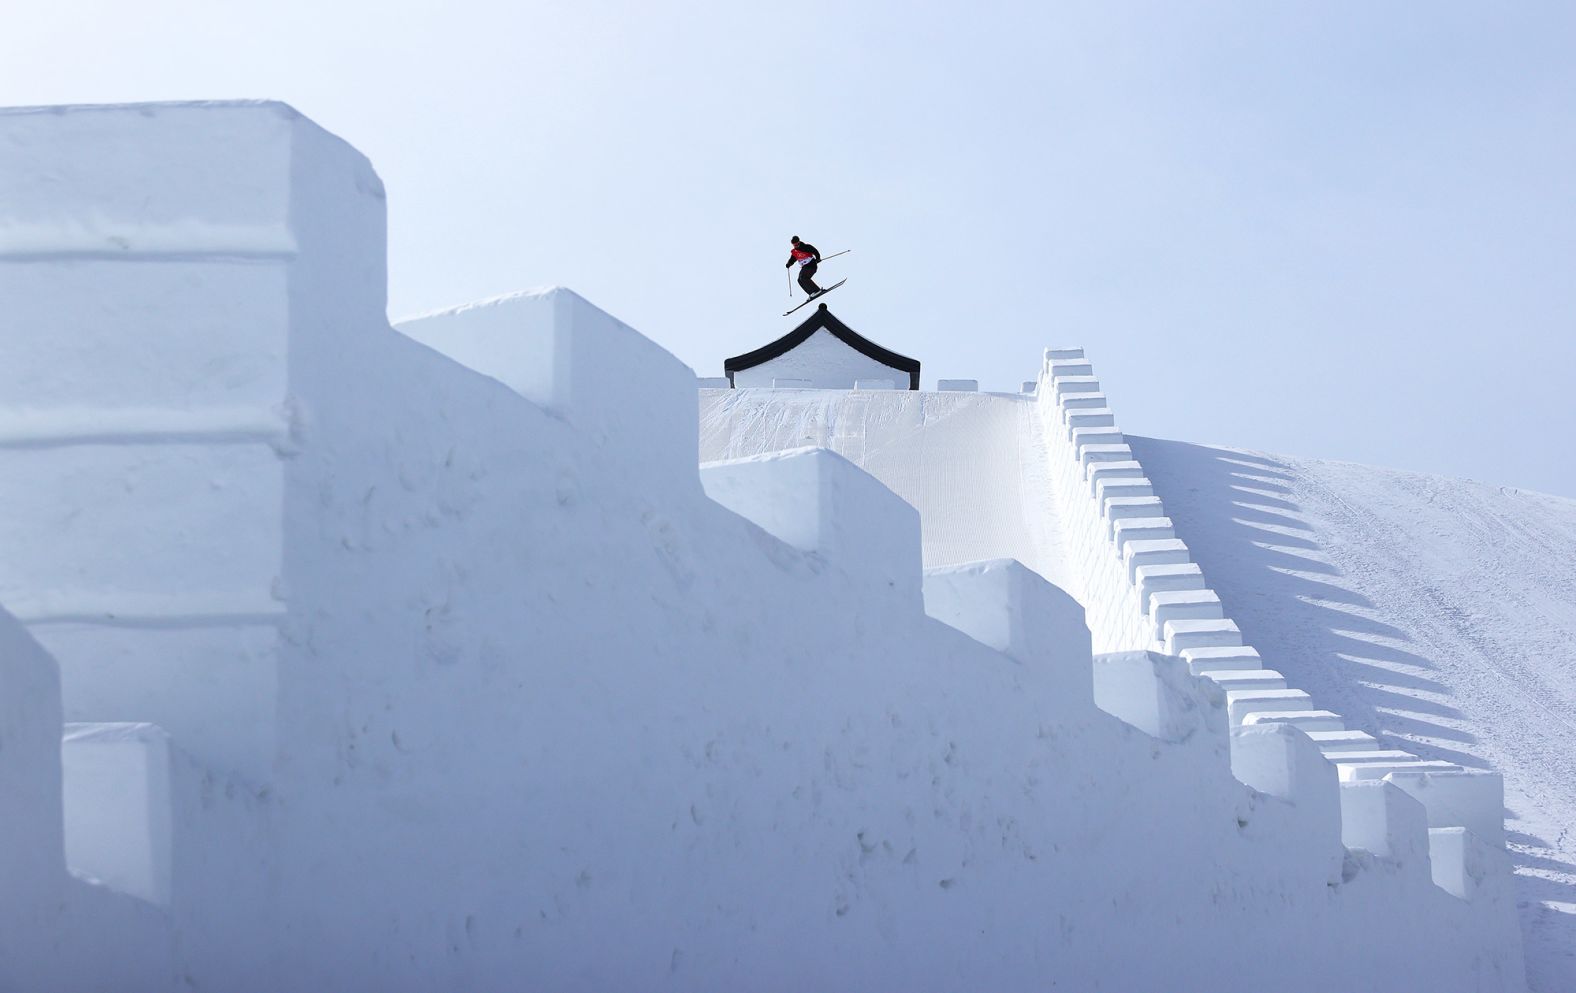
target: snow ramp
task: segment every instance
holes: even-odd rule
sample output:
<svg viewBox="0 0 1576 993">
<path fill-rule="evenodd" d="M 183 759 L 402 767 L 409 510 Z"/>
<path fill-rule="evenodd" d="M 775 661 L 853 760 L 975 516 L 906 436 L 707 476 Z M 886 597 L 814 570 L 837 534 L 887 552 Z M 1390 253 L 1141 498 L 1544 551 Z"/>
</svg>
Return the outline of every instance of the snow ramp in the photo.
<svg viewBox="0 0 1576 993">
<path fill-rule="evenodd" d="M 1358 729 L 1425 758 L 1504 774 L 1507 842 L 1514 865 L 1531 990 L 1576 990 L 1576 751 L 1570 746 L 1576 727 L 1576 501 L 1471 482 L 1347 463 L 1295 458 L 1146 438 L 1128 441 L 1229 616 L 1269 664 Z"/>
</svg>

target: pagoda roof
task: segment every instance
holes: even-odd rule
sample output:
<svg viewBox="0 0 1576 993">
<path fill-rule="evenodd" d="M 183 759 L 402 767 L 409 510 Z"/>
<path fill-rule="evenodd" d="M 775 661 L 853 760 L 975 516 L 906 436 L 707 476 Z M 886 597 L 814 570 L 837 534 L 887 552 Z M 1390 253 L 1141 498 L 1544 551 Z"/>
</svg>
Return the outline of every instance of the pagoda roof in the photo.
<svg viewBox="0 0 1576 993">
<path fill-rule="evenodd" d="M 920 386 L 920 362 L 882 347 L 854 331 L 840 320 L 822 303 L 810 317 L 785 335 L 757 349 L 725 360 L 724 369 L 731 386 L 735 374 L 779 357 L 805 342 L 818 331 L 825 330 L 845 344 L 878 363 L 909 375 L 908 390 L 918 390 Z"/>
</svg>

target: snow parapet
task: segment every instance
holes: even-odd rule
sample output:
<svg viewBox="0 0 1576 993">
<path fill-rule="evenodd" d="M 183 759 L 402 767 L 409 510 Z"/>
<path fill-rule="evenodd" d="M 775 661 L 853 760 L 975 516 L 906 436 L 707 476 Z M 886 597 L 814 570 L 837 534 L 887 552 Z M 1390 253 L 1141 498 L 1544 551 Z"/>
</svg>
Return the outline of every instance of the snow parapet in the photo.
<svg viewBox="0 0 1576 993">
<path fill-rule="evenodd" d="M 1239 779 L 1270 795 L 1335 794 L 1333 785 L 1381 781 L 1395 788 L 1380 795 L 1356 792 L 1338 805 L 1321 798 L 1317 810 L 1337 809 L 1353 821 L 1342 837 L 1377 844 L 1383 853 L 1416 851 L 1420 824 L 1426 824 L 1435 879 L 1457 897 L 1475 890 L 1460 880 L 1481 877 L 1488 863 L 1477 847 L 1503 852 L 1503 780 L 1499 774 L 1422 760 L 1406 751 L 1380 748 L 1369 736 L 1349 739 L 1339 716 L 1317 708 L 1308 693 L 1287 686 L 1280 673 L 1264 669 L 1258 652 L 1247 644 L 1171 527 L 1162 503 L 1120 431 L 1081 347 L 1047 349 L 1037 392 L 1048 446 L 1061 458 L 1055 474 L 1097 652 L 1161 651 L 1184 660 L 1190 672 L 1215 682 L 1223 690 L 1231 733 L 1232 769 Z M 1133 711 L 1132 692 L 1112 711 L 1141 726 L 1160 722 L 1147 707 Z M 1422 817 L 1393 812 L 1409 798 L 1420 805 Z M 1460 842 L 1456 830 L 1469 829 L 1478 845 Z M 1508 862 L 1494 863 L 1508 875 Z M 1327 746 L 1309 735 L 1325 735 Z"/>
<path fill-rule="evenodd" d="M 800 551 L 816 553 L 853 575 L 860 585 L 891 588 L 898 596 L 917 599 L 921 590 L 920 519 L 915 509 L 862 470 L 827 448 L 803 448 L 783 453 L 706 463 L 701 466 L 701 481 L 707 496 Z"/>
<path fill-rule="evenodd" d="M 0 165 L 29 172 L 27 204 L 0 208 L 25 235 L 0 266 L 0 282 L 40 323 L 0 337 L 20 406 L 5 422 L 56 425 L 0 450 L 0 602 L 22 598 L 65 672 L 63 708 L 50 656 L 0 613 L 1 986 L 24 989 L 731 989 L 759 987 L 928 989 L 1175 988 L 1179 975 L 1239 988 L 1517 990 L 1520 953 L 1504 932 L 1492 851 L 1468 829 L 1436 827 L 1434 881 L 1390 864 L 1426 818 L 1384 827 L 1392 855 L 1344 856 L 1327 783 L 1293 720 L 1239 729 L 1243 786 L 1222 755 L 1223 691 L 1190 680 L 1200 661 L 1253 662 L 1242 646 L 1189 647 L 1151 680 L 1155 735 L 1099 710 L 1090 636 L 1067 597 L 1018 566 L 994 562 L 922 573 L 914 510 L 845 461 L 816 451 L 696 469 L 693 373 L 572 293 L 536 294 L 414 327 L 455 359 L 391 330 L 382 312 L 382 191 L 361 157 L 276 104 L 0 113 Z M 1188 589 L 1174 539 L 1128 537 L 1122 559 L 1099 528 L 1115 583 Z M 290 250 L 234 254 L 218 241 L 170 241 L 206 217 L 290 234 Z M 64 430 L 84 409 L 109 426 L 122 410 L 162 412 L 122 438 Z M 603 394 L 586 388 L 587 357 L 640 375 Z M 1153 676 L 1153 617 L 1105 619 L 1133 636 Z M 1082 465 L 1116 466 L 1120 444 L 1087 434 Z M 281 431 L 235 432 L 235 410 L 274 411 Z M 264 195 L 222 191 L 238 155 Z M 171 350 L 196 350 L 137 383 L 138 363 Z M 1219 950 L 1230 943 L 1275 953 L 1240 957 L 1223 980 Z M 116 223 L 159 229 L 140 241 L 108 223 L 85 228 L 96 208 Z M 105 230 L 141 249 L 101 258 Z M 1163 622 L 1168 637 L 1205 622 L 1182 612 Z M 1092 410 L 1093 391 L 1067 389 L 1065 408 Z M 62 713 L 74 722 L 61 766 Z M 77 165 L 86 154 L 127 169 Z M 134 813 L 147 830 L 115 832 Z"/>
</svg>

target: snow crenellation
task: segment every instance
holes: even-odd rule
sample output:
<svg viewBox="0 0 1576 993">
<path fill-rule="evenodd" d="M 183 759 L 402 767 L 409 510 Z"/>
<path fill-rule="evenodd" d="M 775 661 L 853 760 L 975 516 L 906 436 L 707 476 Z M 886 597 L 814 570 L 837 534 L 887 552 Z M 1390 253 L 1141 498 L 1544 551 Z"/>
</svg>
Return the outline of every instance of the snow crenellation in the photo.
<svg viewBox="0 0 1576 993">
<path fill-rule="evenodd" d="M 1082 352 L 1054 350 L 1030 392 L 705 388 L 677 358 L 567 289 L 531 291 L 390 326 L 385 315 L 383 187 L 364 158 L 290 109 L 268 103 L 0 110 L 0 246 L 0 393 L 0 989 L 230 990 L 1189 989 L 1520 991 L 1525 982 L 1493 775 L 1429 765 L 1347 728 L 1245 645 L 1111 416 Z M 241 252 L 237 229 L 270 232 L 289 252 Z"/>
<path fill-rule="evenodd" d="M 1160 501 L 1112 418 L 1102 427 L 1077 426 L 1094 408 L 1067 405 L 1067 399 L 1097 394 L 1101 388 L 1080 348 L 1047 349 L 1039 392 L 1049 445 L 1062 456 L 1063 470 L 1056 476 L 1081 572 L 1097 651 L 1157 649 L 1186 660 L 1193 672 L 1223 687 L 1233 738 L 1234 770 L 1239 742 L 1270 724 L 1300 724 L 1296 715 L 1318 713 L 1321 730 L 1344 731 L 1335 715 L 1317 709 L 1308 693 L 1287 686 L 1280 673 L 1260 669 L 1258 654 L 1243 644 L 1241 632 L 1193 565 L 1189 590 L 1176 592 L 1154 588 L 1154 569 L 1166 569 L 1169 577 L 1191 566 L 1185 544 L 1176 538 Z M 1422 804 L 1430 833 L 1467 825 L 1493 851 L 1502 854 L 1504 791 L 1501 774 L 1440 761 L 1427 761 L 1400 749 L 1356 751 L 1336 747 L 1323 753 L 1345 791 L 1372 779 L 1387 781 Z M 1451 836 L 1431 858 L 1437 882 L 1461 879 L 1461 859 L 1479 859 Z M 1109 464 L 1129 467 L 1118 491 L 1100 470 Z M 1218 670 L 1209 666 L 1219 654 L 1229 652 L 1230 665 Z M 1163 550 L 1169 554 L 1164 564 L 1138 556 Z"/>
</svg>

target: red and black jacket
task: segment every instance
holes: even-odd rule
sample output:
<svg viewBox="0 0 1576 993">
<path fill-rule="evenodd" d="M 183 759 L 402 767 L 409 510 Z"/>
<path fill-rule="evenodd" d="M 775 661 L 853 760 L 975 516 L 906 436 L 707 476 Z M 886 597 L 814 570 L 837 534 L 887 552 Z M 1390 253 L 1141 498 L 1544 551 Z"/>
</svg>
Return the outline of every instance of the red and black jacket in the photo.
<svg viewBox="0 0 1576 993">
<path fill-rule="evenodd" d="M 785 268 L 790 267 L 796 263 L 804 264 L 812 260 L 817 263 L 821 260 L 819 251 L 811 244 L 802 241 L 793 247 Z"/>
</svg>

